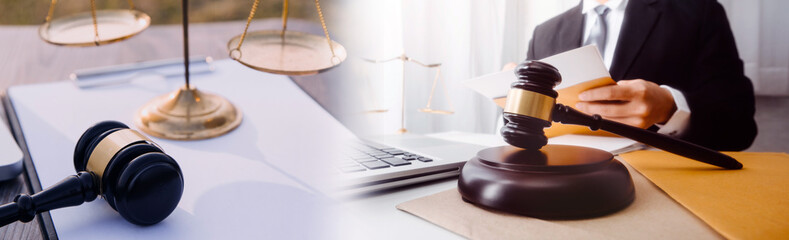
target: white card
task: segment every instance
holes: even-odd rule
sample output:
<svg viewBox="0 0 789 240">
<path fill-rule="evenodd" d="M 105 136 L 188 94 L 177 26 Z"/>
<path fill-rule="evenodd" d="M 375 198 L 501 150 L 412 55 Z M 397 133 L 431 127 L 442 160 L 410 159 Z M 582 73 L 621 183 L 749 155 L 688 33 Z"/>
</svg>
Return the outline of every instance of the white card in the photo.
<svg viewBox="0 0 789 240">
<path fill-rule="evenodd" d="M 610 75 L 596 46 L 592 45 L 582 47 L 571 50 L 540 60 L 552 65 L 558 69 L 562 77 L 562 82 L 555 88 L 558 90 L 566 88 L 588 81 L 610 76 Z M 512 70 L 507 70 L 485 75 L 465 81 L 463 84 L 489 98 L 493 99 L 506 97 L 510 87 L 511 83 L 518 80 Z"/>
</svg>

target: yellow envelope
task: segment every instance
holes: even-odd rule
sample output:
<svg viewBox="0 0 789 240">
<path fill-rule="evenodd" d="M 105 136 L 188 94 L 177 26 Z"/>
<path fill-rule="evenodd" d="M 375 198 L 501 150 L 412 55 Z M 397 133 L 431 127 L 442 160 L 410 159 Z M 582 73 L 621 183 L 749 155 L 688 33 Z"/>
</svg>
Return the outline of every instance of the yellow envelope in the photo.
<svg viewBox="0 0 789 240">
<path fill-rule="evenodd" d="M 717 167 L 688 159 L 671 153 L 660 151 L 637 151 L 619 155 L 626 161 L 669 195 L 727 238 L 732 239 L 789 239 L 789 153 L 725 152 L 745 165 L 742 170 L 724 170 Z"/>
</svg>

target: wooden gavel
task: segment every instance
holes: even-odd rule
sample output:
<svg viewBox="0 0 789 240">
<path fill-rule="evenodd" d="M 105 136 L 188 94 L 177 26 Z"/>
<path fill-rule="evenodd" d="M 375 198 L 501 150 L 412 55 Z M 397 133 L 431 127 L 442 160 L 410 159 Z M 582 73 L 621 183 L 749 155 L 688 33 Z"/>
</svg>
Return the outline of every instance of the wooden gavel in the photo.
<svg viewBox="0 0 789 240">
<path fill-rule="evenodd" d="M 599 115 L 590 116 L 564 105 L 555 103 L 558 94 L 553 88 L 561 82 L 561 76 L 556 68 L 546 63 L 538 61 L 527 61 L 519 65 L 515 70 L 518 80 L 511 85 L 511 89 L 508 94 L 503 116 L 506 122 L 500 133 L 506 142 L 514 146 L 526 149 L 539 149 L 548 143 L 543 128 L 551 126 L 551 121 L 569 124 L 589 126 L 591 130 L 601 129 L 673 153 L 702 162 L 728 169 L 740 169 L 744 166 L 733 158 L 713 150 L 686 141 L 643 129 L 604 119 Z"/>
<path fill-rule="evenodd" d="M 53 186 L 32 195 L 20 194 L 10 203 L 0 206 L 0 227 L 18 221 L 29 222 L 39 213 L 65 207 L 74 206 L 95 200 L 98 196 L 102 196 L 114 210 L 129 222 L 139 225 L 151 225 L 162 221 L 172 213 L 180 201 L 183 191 L 183 177 L 180 167 L 174 159 L 163 152 L 159 146 L 143 135 L 122 123 L 113 121 L 106 121 L 97 124 L 87 130 L 80 138 L 76 145 L 73 159 L 76 175 L 69 176 Z"/>
</svg>

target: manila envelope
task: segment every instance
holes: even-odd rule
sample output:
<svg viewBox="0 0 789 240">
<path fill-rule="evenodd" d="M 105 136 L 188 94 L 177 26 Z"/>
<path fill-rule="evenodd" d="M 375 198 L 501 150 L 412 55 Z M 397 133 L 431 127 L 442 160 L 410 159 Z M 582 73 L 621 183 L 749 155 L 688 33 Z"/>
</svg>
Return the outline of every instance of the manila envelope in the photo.
<svg viewBox="0 0 789 240">
<path fill-rule="evenodd" d="M 789 176 L 786 172 L 789 167 L 789 154 L 782 153 L 732 152 L 723 152 L 739 161 L 745 166 L 740 170 L 725 170 L 664 151 L 637 151 L 619 155 L 630 165 L 674 199 L 695 214 L 728 239 L 787 239 L 789 235 Z"/>
</svg>

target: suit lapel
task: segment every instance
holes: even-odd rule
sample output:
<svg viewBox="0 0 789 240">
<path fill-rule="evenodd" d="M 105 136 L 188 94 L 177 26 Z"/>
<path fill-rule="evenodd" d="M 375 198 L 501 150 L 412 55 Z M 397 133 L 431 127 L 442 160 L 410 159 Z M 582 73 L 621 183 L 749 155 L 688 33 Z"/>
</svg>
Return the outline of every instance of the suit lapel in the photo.
<svg viewBox="0 0 789 240">
<path fill-rule="evenodd" d="M 630 0 L 626 9 L 622 28 L 620 31 L 619 38 L 610 71 L 612 77 L 616 80 L 622 80 L 647 39 L 660 16 L 660 11 L 655 5 L 656 0 Z"/>
<path fill-rule="evenodd" d="M 583 26 L 584 22 L 582 12 L 581 14 L 582 6 L 582 1 L 581 4 L 570 10 L 569 14 L 566 15 L 566 24 L 562 24 L 558 32 L 559 39 L 557 48 L 554 48 L 559 50 L 558 53 L 577 48 L 581 46 L 582 42 Z"/>
</svg>

